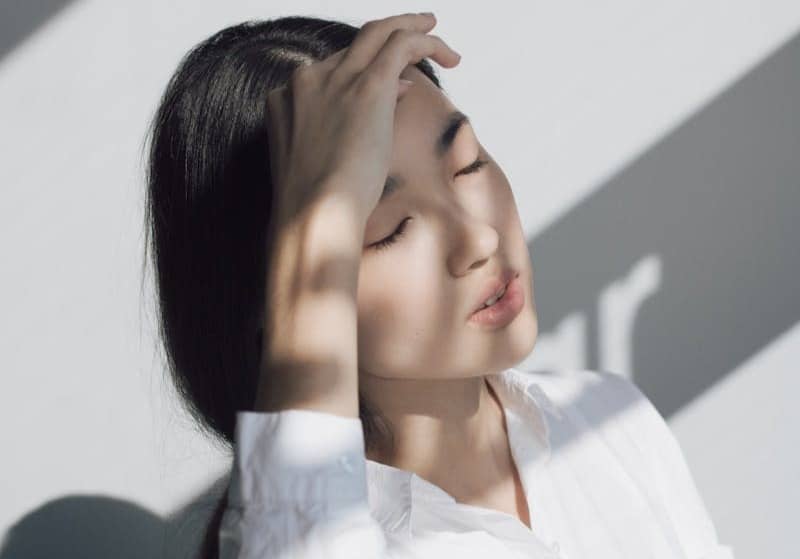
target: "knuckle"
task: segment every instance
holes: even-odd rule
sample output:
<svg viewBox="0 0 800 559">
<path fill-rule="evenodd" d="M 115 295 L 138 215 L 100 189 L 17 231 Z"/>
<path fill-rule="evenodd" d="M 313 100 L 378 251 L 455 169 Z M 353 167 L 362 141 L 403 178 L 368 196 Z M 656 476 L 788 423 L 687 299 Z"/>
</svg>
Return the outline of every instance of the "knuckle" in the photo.
<svg viewBox="0 0 800 559">
<path fill-rule="evenodd" d="M 394 38 L 393 48 L 406 56 L 412 55 L 416 56 L 428 50 L 429 40 L 425 34 L 414 31 L 403 29 Z"/>
<path fill-rule="evenodd" d="M 447 49 L 449 49 L 449 47 L 445 41 L 440 37 L 436 35 L 430 35 L 430 40 L 436 44 L 436 46 L 443 47 Z"/>
<path fill-rule="evenodd" d="M 367 33 L 371 33 L 375 28 L 379 26 L 382 20 L 370 20 L 366 22 L 361 26 L 361 31 Z"/>
<path fill-rule="evenodd" d="M 413 40 L 417 33 L 407 29 L 403 28 L 397 28 L 392 30 L 389 36 L 388 40 L 394 44 L 406 44 Z"/>
<path fill-rule="evenodd" d="M 373 28 L 378 27 L 383 27 L 392 26 L 396 25 L 399 18 L 398 14 L 385 17 L 373 19 L 368 21 L 366 24 Z"/>
<path fill-rule="evenodd" d="M 386 25 L 395 27 L 402 24 L 407 23 L 409 19 L 416 15 L 408 11 L 408 13 L 398 14 L 386 17 L 382 20 Z"/>
<path fill-rule="evenodd" d="M 412 12 L 405 12 L 407 13 L 398 14 L 378 19 L 369 20 L 361 26 L 361 30 L 370 33 L 377 29 L 390 28 L 394 28 L 394 31 L 403 30 L 410 31 L 406 27 L 411 24 L 413 19 L 419 17 L 419 14 Z"/>
<path fill-rule="evenodd" d="M 437 51 L 443 48 L 448 48 L 444 40 L 437 36 L 433 35 L 425 36 L 425 41 L 416 44 L 415 55 L 421 57 L 428 56 Z"/>
</svg>

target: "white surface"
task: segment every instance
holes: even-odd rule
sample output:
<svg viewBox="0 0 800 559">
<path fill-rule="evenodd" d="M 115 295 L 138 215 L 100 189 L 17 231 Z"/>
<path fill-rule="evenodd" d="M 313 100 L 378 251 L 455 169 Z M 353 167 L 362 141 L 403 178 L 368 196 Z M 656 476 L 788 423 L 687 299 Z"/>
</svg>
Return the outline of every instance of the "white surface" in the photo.
<svg viewBox="0 0 800 559">
<path fill-rule="evenodd" d="M 679 440 L 704 498 L 714 505 L 714 518 L 721 539 L 737 542 L 737 557 L 796 557 L 800 546 L 786 537 L 793 532 L 800 514 L 800 457 L 798 450 L 800 411 L 797 402 L 800 386 L 800 326 L 796 326 L 744 363 L 719 383 L 674 416 L 670 424 Z"/>
<path fill-rule="evenodd" d="M 405 11 L 434 9 L 440 21 L 436 31 L 464 55 L 459 68 L 439 72 L 454 102 L 472 116 L 477 132 L 512 182 L 527 233 L 532 236 L 579 203 L 607 178 L 796 33 L 800 25 L 800 4 L 790 0 L 635 2 L 422 3 L 312 2 L 107 2 L 83 0 L 65 9 L 0 61 L 0 180 L 4 195 L 0 213 L 0 248 L 4 257 L 0 343 L 3 474 L 0 484 L 0 531 L 12 525 L 35 508 L 64 495 L 91 494 L 120 497 L 163 516 L 177 510 L 225 470 L 225 458 L 196 436 L 169 394 L 153 351 L 154 333 L 139 290 L 142 183 L 140 149 L 145 126 L 178 59 L 190 46 L 226 25 L 247 19 L 300 13 L 354 22 Z M 735 549 L 758 551 L 762 556 L 791 557 L 789 520 L 797 517 L 797 439 L 788 402 L 797 392 L 798 333 L 764 350 L 755 360 L 727 377 L 725 385 L 700 397 L 677 422 L 679 434 L 722 535 Z M 650 289 L 658 289 L 659 270 L 655 256 L 634 270 L 619 270 L 619 277 L 632 277 L 627 296 L 608 295 L 620 310 L 602 325 L 611 340 L 604 354 L 610 369 L 626 364 L 627 308 Z M 566 367 L 581 367 L 580 315 L 574 315 L 568 342 L 549 335 L 534 352 Z M 767 413 L 747 423 L 748 441 L 710 439 L 751 409 L 754 393 L 781 422 L 771 422 Z"/>
</svg>

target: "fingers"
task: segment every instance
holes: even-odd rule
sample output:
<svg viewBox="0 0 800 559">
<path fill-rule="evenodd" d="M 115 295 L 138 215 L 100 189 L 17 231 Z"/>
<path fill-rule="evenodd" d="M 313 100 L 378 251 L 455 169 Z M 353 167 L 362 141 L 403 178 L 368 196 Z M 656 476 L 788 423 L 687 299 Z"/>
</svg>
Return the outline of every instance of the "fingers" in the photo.
<svg viewBox="0 0 800 559">
<path fill-rule="evenodd" d="M 351 77 L 362 71 L 370 64 L 389 38 L 393 31 L 400 29 L 422 33 L 426 33 L 434 27 L 436 22 L 435 17 L 419 14 L 406 13 L 377 20 L 371 20 L 364 24 L 346 52 L 341 55 L 337 70 L 346 74 Z"/>
<path fill-rule="evenodd" d="M 365 73 L 371 73 L 373 77 L 380 81 L 392 79 L 397 79 L 406 66 L 417 63 L 422 58 L 430 57 L 445 67 L 453 67 L 460 61 L 460 55 L 443 41 L 440 37 L 407 30 L 394 30 Z"/>
</svg>

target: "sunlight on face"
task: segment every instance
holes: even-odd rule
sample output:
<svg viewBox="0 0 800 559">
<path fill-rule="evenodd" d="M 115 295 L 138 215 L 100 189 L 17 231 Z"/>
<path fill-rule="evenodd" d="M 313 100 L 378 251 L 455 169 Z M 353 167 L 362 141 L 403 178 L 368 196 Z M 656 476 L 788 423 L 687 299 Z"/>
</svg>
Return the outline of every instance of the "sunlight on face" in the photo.
<svg viewBox="0 0 800 559">
<path fill-rule="evenodd" d="M 465 378 L 495 372 L 516 364 L 532 351 L 538 331 L 532 282 L 532 267 L 512 190 L 505 175 L 479 141 L 469 121 L 460 126 L 449 148 L 437 156 L 435 144 L 456 106 L 416 67 L 408 66 L 400 76 L 416 82 L 398 102 L 395 118 L 393 151 L 389 174 L 398 181 L 370 215 L 366 226 L 358 289 L 358 330 L 359 372 L 386 378 L 423 379 Z M 466 321 L 488 279 L 498 275 L 505 267 L 518 271 L 525 299 L 522 311 L 504 328 L 488 331 Z M 399 225 L 403 231 L 389 244 L 375 245 L 397 231 Z M 486 160 L 486 165 L 473 165 L 477 159 Z"/>
</svg>

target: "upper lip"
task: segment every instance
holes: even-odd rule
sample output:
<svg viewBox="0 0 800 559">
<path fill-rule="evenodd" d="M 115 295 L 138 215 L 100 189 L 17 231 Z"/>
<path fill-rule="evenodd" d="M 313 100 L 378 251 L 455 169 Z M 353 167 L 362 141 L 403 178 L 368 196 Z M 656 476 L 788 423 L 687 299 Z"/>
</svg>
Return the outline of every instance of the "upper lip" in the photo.
<svg viewBox="0 0 800 559">
<path fill-rule="evenodd" d="M 502 289 L 508 285 L 508 283 L 518 275 L 517 271 L 510 268 L 506 268 L 501 271 L 499 275 L 493 276 L 486 281 L 483 287 L 479 292 L 479 296 L 473 306 L 470 315 L 480 309 L 489 298 L 496 294 Z"/>
</svg>

